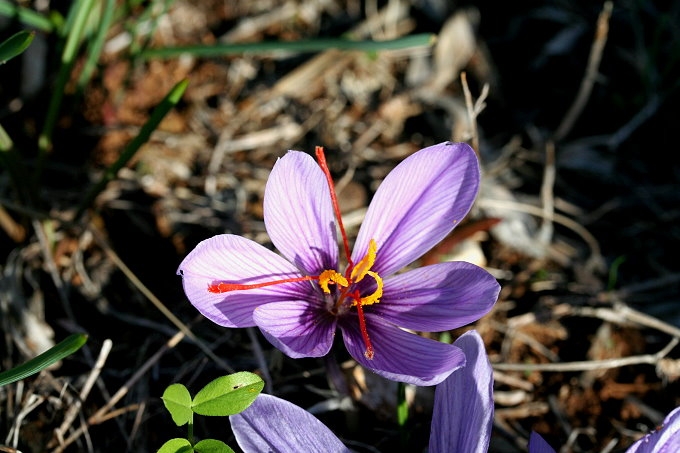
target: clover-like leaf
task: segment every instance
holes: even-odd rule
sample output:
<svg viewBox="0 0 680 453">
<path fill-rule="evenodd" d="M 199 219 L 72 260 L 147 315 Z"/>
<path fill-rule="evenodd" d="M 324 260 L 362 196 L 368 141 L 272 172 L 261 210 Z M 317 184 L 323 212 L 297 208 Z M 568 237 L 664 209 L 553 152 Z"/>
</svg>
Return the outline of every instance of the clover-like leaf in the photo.
<svg viewBox="0 0 680 453">
<path fill-rule="evenodd" d="M 174 422 L 179 426 L 181 426 L 191 421 L 193 416 L 191 395 L 186 387 L 182 384 L 176 383 L 167 387 L 163 394 L 162 399 L 166 408 L 170 413 Z"/>
<path fill-rule="evenodd" d="M 194 412 L 201 415 L 216 416 L 227 416 L 242 412 L 251 404 L 262 390 L 264 386 L 264 382 L 258 375 L 248 372 L 240 372 L 218 378 L 208 384 L 194 397 L 192 408 Z"/>
<path fill-rule="evenodd" d="M 192 453 L 194 450 L 191 445 L 191 444 L 187 439 L 179 438 L 175 438 L 169 440 L 163 444 L 157 453 Z"/>
<path fill-rule="evenodd" d="M 234 453 L 234 450 L 228 446 L 228 445 L 221 441 L 213 439 L 204 439 L 194 445 L 194 451 L 198 453 Z"/>
</svg>

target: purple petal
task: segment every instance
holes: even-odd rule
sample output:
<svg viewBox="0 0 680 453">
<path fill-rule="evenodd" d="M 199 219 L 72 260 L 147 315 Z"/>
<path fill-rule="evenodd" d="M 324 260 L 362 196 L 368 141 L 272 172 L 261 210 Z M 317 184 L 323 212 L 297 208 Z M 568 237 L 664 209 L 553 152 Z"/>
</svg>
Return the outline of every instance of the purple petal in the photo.
<svg viewBox="0 0 680 453">
<path fill-rule="evenodd" d="M 311 156 L 297 151 L 290 151 L 277 161 L 267 181 L 263 204 L 265 225 L 272 241 L 281 254 L 287 258 L 307 275 L 318 275 L 324 270 L 337 268 L 338 251 L 335 221 L 328 184 L 321 169 Z"/>
<path fill-rule="evenodd" d="M 465 333 L 455 341 L 454 345 L 460 347 L 465 354 L 466 362 L 465 367 L 454 372 L 442 383 L 436 389 L 429 448 L 430 453 L 468 452 L 486 453 L 489 445 L 493 422 L 494 405 L 493 398 L 493 372 L 485 351 L 484 345 L 478 333 L 474 330 Z"/>
<path fill-rule="evenodd" d="M 446 262 L 415 269 L 386 279 L 384 283 L 384 291 L 380 302 L 367 309 L 404 328 L 429 332 L 451 330 L 478 320 L 492 308 L 498 297 L 500 286 L 493 276 L 478 266 L 465 262 Z"/>
<path fill-rule="evenodd" d="M 237 442 L 245 453 L 276 452 L 350 452 L 334 434 L 322 423 L 307 411 L 285 400 L 266 394 L 260 394 L 250 407 L 241 413 L 230 416 L 230 422 Z"/>
<path fill-rule="evenodd" d="M 200 242 L 182 262 L 177 273 L 182 276 L 184 290 L 190 302 L 205 316 L 217 324 L 227 327 L 243 327 L 254 326 L 252 311 L 261 304 L 278 301 L 304 299 L 310 292 L 309 282 L 288 283 L 264 288 L 234 291 L 218 294 L 208 292 L 208 285 L 219 282 L 249 284 L 289 278 L 300 277 L 299 271 L 290 263 L 278 255 L 255 242 L 239 236 L 224 234 Z"/>
<path fill-rule="evenodd" d="M 372 360 L 367 359 L 364 355 L 366 348 L 358 323 L 357 316 L 347 316 L 339 323 L 347 349 L 354 359 L 363 366 L 388 379 L 421 386 L 435 385 L 442 381 L 454 371 L 465 364 L 465 358 L 463 353 L 458 347 L 422 337 L 405 331 L 377 317 L 366 313 L 366 322 L 368 333 L 374 349 L 374 356 Z"/>
<path fill-rule="evenodd" d="M 369 207 L 355 244 L 352 259 L 357 263 L 366 253 L 370 239 L 375 239 L 378 247 L 377 258 L 373 270 L 385 277 L 413 262 L 440 241 L 463 219 L 470 209 L 478 192 L 480 173 L 478 161 L 474 152 L 467 144 L 446 142 L 417 151 L 399 164 L 384 180 L 375 194 Z"/>
<path fill-rule="evenodd" d="M 253 317 L 257 325 L 266 337 L 273 345 L 292 358 L 311 357 L 320 357 L 326 355 L 332 346 L 336 325 L 336 318 L 330 315 L 320 303 L 316 304 L 309 300 L 301 301 L 280 302 L 263 305 L 256 308 Z"/>
<path fill-rule="evenodd" d="M 539 434 L 532 430 L 528 444 L 529 453 L 555 453 L 555 451 Z"/>
<path fill-rule="evenodd" d="M 627 451 L 627 453 L 668 453 L 680 451 L 680 406 L 668 414 L 663 423 L 661 428 L 647 435 L 632 445 Z"/>
</svg>

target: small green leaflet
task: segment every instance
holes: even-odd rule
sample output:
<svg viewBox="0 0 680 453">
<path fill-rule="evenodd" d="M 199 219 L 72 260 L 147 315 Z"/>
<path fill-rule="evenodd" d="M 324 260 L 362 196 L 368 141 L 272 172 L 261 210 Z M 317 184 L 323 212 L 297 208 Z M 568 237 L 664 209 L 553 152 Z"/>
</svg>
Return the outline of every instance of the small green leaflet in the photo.
<svg viewBox="0 0 680 453">
<path fill-rule="evenodd" d="M 206 385 L 192 400 L 189 392 L 183 384 L 172 384 L 165 391 L 162 398 L 175 423 L 179 426 L 192 422 L 194 413 L 209 416 L 229 416 L 243 411 L 252 403 L 262 390 L 265 382 L 257 375 L 249 372 L 239 372 L 234 374 L 218 378 Z"/>
</svg>

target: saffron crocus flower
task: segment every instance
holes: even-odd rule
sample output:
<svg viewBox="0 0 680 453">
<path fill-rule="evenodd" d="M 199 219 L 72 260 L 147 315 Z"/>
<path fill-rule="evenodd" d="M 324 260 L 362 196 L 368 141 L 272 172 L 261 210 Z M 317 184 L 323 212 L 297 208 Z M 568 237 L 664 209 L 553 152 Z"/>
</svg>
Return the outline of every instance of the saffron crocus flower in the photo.
<svg viewBox="0 0 680 453">
<path fill-rule="evenodd" d="M 192 304 L 209 319 L 225 327 L 258 327 L 270 342 L 290 357 L 320 357 L 329 353 L 336 330 L 340 329 L 346 347 L 355 360 L 367 368 L 387 378 L 417 385 L 435 385 L 465 363 L 464 355 L 458 347 L 427 339 L 406 330 L 429 332 L 450 330 L 477 320 L 489 311 L 497 299 L 500 285 L 485 270 L 466 262 L 445 262 L 393 275 L 416 260 L 446 236 L 470 210 L 478 191 L 480 172 L 476 155 L 467 144 L 446 142 L 420 150 L 403 161 L 382 182 L 369 207 L 351 253 L 340 216 L 331 177 L 321 148 L 317 148 L 318 164 L 306 153 L 290 151 L 276 162 L 266 185 L 264 199 L 264 220 L 269 237 L 282 256 L 246 238 L 229 234 L 219 235 L 202 242 L 181 262 L 178 272 L 182 276 L 185 293 Z M 341 269 L 336 228 L 340 230 L 346 265 Z"/>
</svg>

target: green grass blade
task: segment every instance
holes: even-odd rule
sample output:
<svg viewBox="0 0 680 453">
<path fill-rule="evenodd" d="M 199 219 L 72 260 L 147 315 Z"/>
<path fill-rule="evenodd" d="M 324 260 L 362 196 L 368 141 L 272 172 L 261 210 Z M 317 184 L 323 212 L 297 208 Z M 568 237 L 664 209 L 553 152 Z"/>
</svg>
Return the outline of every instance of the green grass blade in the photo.
<svg viewBox="0 0 680 453">
<path fill-rule="evenodd" d="M 113 20 L 115 9 L 115 0 L 106 0 L 103 6 L 103 12 L 97 32 L 90 44 L 87 58 L 77 84 L 78 90 L 81 92 L 89 81 L 99 59 L 111 24 Z"/>
<path fill-rule="evenodd" d="M 398 382 L 398 393 L 397 416 L 398 424 L 400 427 L 404 427 L 408 420 L 408 403 L 406 399 L 406 392 L 405 394 L 406 387 L 404 383 Z"/>
<path fill-rule="evenodd" d="M 158 0 L 158 2 L 151 2 L 144 12 L 139 18 L 136 26 L 132 27 L 132 38 L 129 52 L 132 57 L 136 57 L 141 51 L 143 49 L 147 48 L 153 37 L 158 26 L 160 18 L 167 14 L 174 0 Z M 149 30 L 144 32 L 145 38 L 140 40 L 138 36 L 139 29 L 139 25 L 145 22 L 149 22 L 151 25 Z M 159 2 L 162 6 L 158 6 Z"/>
<path fill-rule="evenodd" d="M 0 125 L 0 153 L 3 153 L 8 151 L 12 149 L 13 145 L 13 141 L 7 133 L 5 129 Z"/>
<path fill-rule="evenodd" d="M 25 51 L 31 43 L 35 35 L 35 32 L 27 31 L 20 31 L 1 43 L 0 44 L 0 65 L 5 63 L 12 58 L 13 58 Z"/>
<path fill-rule="evenodd" d="M 61 62 L 57 79 L 48 108 L 44 127 L 39 139 L 39 148 L 40 152 L 38 166 L 38 178 L 42 164 L 42 160 L 46 159 L 46 154 L 51 150 L 52 144 L 52 135 L 61 105 L 65 88 L 69 78 L 71 71 L 82 37 L 88 17 L 95 0 L 82 0 L 73 4 L 73 8 L 78 8 L 74 15 L 73 23 L 68 28 L 67 33 L 66 44 L 62 53 Z"/>
<path fill-rule="evenodd" d="M 72 334 L 64 340 L 48 350 L 23 364 L 9 370 L 0 373 L 0 387 L 13 382 L 23 379 L 44 369 L 56 362 L 74 353 L 84 345 L 87 339 L 87 334 Z"/>
<path fill-rule="evenodd" d="M 109 182 L 115 178 L 119 170 L 124 167 L 140 148 L 143 144 L 147 142 L 153 132 L 158 126 L 167 113 L 178 103 L 182 96 L 188 85 L 188 80 L 184 79 L 174 86 L 152 113 L 150 117 L 140 130 L 139 134 L 130 142 L 118 158 L 105 172 L 100 180 L 89 190 L 80 206 L 75 218 L 79 218 Z"/>
<path fill-rule="evenodd" d="M 74 61 L 79 44 L 80 45 L 84 31 L 86 27 L 87 19 L 95 2 L 94 0 L 81 0 L 79 3 L 79 9 L 76 11 L 73 23 L 70 29 L 65 30 L 68 34 L 66 44 L 62 56 L 62 63 Z"/>
<path fill-rule="evenodd" d="M 417 34 L 396 39 L 383 41 L 361 40 L 354 40 L 334 38 L 293 41 L 271 41 L 233 44 L 229 43 L 220 43 L 212 45 L 198 45 L 179 47 L 170 47 L 144 50 L 138 56 L 143 59 L 158 58 L 174 58 L 184 54 L 205 57 L 214 57 L 246 53 L 260 53 L 277 51 L 300 52 L 317 52 L 329 49 L 352 50 L 371 52 L 400 49 L 432 45 L 435 40 L 435 35 L 429 34 Z"/>
<path fill-rule="evenodd" d="M 23 203 L 28 206 L 32 206 L 35 195 L 33 191 L 34 187 L 26 182 L 30 180 L 23 161 L 18 157 L 14 148 L 14 144 L 11 138 L 4 128 L 0 124 L 0 168 L 6 169 Z"/>
<path fill-rule="evenodd" d="M 16 18 L 23 24 L 44 32 L 48 33 L 53 31 L 56 25 L 48 18 L 30 9 L 16 5 L 12 2 L 4 0 L 0 0 L 0 15 L 12 18 Z"/>
</svg>

